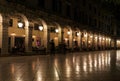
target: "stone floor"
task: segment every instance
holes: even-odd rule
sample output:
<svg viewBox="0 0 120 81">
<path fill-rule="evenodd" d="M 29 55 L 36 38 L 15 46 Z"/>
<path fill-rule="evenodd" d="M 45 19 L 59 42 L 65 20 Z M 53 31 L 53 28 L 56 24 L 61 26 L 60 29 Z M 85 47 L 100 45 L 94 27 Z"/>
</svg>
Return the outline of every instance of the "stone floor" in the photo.
<svg viewBox="0 0 120 81">
<path fill-rule="evenodd" d="M 65 55 L 61 54 L 51 55 L 46 55 L 20 56 L 4 57 L 0 57 L 0 81 L 120 81 L 120 70 L 119 72 L 120 58 L 119 51 L 97 51 L 93 52 L 88 52 L 70 53 Z"/>
</svg>

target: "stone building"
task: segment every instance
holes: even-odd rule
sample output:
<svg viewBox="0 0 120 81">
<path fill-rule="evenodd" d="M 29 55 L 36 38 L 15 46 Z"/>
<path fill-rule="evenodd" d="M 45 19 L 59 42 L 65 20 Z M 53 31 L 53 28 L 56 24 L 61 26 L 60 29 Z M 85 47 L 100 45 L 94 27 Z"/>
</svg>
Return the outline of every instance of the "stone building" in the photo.
<svg viewBox="0 0 120 81">
<path fill-rule="evenodd" d="M 59 44 L 65 41 L 66 44 L 68 49 L 73 49 L 77 47 L 80 50 L 100 50 L 109 49 L 115 46 L 116 42 L 113 38 L 115 34 L 116 23 L 113 15 L 107 11 L 103 9 L 102 8 L 100 4 L 99 4 L 94 0 L 88 0 L 90 1 L 84 0 L 0 0 L 0 41 L 1 55 L 7 54 L 11 51 L 13 47 L 18 47 L 19 49 L 24 48 L 26 53 L 27 52 L 32 52 L 33 47 L 35 47 L 39 48 L 43 47 L 47 50 L 49 46 L 49 41 L 53 39 L 56 47 L 59 47 Z"/>
</svg>

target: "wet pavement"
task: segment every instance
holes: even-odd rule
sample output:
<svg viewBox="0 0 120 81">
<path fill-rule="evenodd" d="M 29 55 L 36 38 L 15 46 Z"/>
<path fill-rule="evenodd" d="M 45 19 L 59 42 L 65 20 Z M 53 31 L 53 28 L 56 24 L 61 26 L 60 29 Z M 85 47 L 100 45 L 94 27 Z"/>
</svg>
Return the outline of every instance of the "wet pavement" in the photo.
<svg viewBox="0 0 120 81">
<path fill-rule="evenodd" d="M 97 51 L 93 52 L 88 52 L 70 53 L 65 55 L 61 54 L 51 55 L 44 55 L 28 56 L 10 57 L 0 57 L 0 81 L 120 81 L 120 69 L 119 71 L 120 65 L 120 51 Z"/>
</svg>

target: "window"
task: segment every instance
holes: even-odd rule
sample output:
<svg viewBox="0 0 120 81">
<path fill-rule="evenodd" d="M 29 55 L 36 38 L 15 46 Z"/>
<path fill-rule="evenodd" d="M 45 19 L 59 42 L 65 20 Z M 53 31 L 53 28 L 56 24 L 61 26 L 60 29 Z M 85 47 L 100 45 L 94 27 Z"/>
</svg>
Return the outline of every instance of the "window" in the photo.
<svg viewBox="0 0 120 81">
<path fill-rule="evenodd" d="M 71 10 L 70 5 L 67 4 L 66 7 L 66 16 L 71 16 L 70 13 L 71 15 L 70 10 Z"/>
<path fill-rule="evenodd" d="M 53 11 L 57 12 L 61 12 L 62 8 L 61 10 L 62 4 L 61 0 L 52 0 L 52 7 Z"/>
<path fill-rule="evenodd" d="M 24 4 L 25 0 L 6 0 L 9 2 L 17 3 L 22 4 Z"/>
<path fill-rule="evenodd" d="M 42 8 L 46 7 L 45 6 L 45 0 L 38 0 L 38 6 Z"/>
<path fill-rule="evenodd" d="M 9 22 L 9 26 L 12 27 L 13 25 L 13 19 L 10 19 Z"/>
<path fill-rule="evenodd" d="M 82 0 L 83 7 L 84 6 L 86 6 L 86 0 Z"/>
<path fill-rule="evenodd" d="M 34 26 L 34 30 L 39 30 L 39 27 L 38 29 L 39 25 L 35 23 Z"/>
</svg>

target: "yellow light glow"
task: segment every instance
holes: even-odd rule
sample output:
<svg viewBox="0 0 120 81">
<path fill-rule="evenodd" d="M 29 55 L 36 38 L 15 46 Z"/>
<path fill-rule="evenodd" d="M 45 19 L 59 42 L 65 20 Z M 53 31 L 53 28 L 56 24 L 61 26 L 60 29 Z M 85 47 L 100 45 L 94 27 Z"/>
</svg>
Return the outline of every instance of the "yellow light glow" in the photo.
<svg viewBox="0 0 120 81">
<path fill-rule="evenodd" d="M 91 35 L 90 37 L 92 38 L 94 36 Z"/>
<path fill-rule="evenodd" d="M 56 40 L 59 38 L 57 37 L 53 38 Z"/>
<path fill-rule="evenodd" d="M 77 32 L 77 36 L 81 35 L 79 34 L 81 33 Z"/>
<path fill-rule="evenodd" d="M 60 31 L 57 29 L 55 29 L 55 32 L 58 33 Z"/>
<path fill-rule="evenodd" d="M 42 31 L 43 30 L 43 26 L 39 26 L 39 30 Z"/>
<path fill-rule="evenodd" d="M 69 38 L 65 38 L 65 41 L 69 40 L 67 39 Z"/>
<path fill-rule="evenodd" d="M 10 34 L 13 36 L 17 35 L 13 32 L 13 33 Z"/>
<path fill-rule="evenodd" d="M 35 38 L 37 36 L 33 35 L 32 38 Z"/>
<path fill-rule="evenodd" d="M 23 23 L 21 22 L 19 22 L 18 25 L 19 28 L 22 28 L 23 27 Z"/>
<path fill-rule="evenodd" d="M 68 31 L 67 34 L 70 35 L 70 31 Z"/>
</svg>

